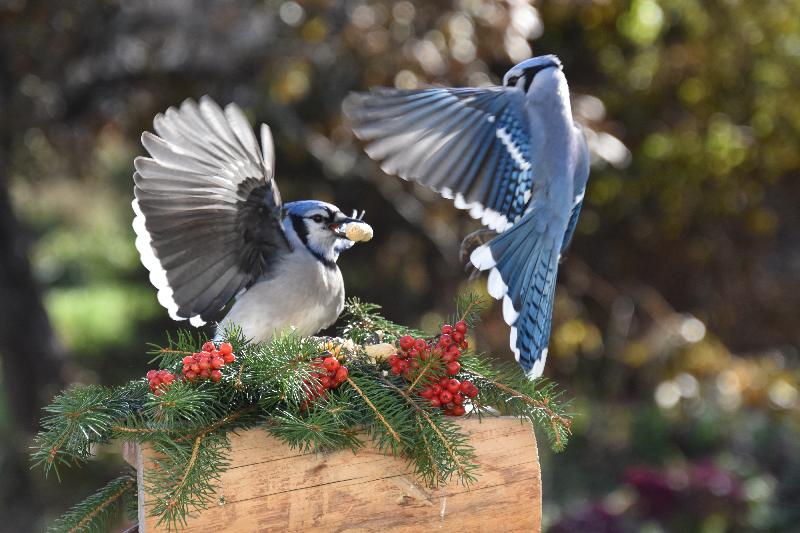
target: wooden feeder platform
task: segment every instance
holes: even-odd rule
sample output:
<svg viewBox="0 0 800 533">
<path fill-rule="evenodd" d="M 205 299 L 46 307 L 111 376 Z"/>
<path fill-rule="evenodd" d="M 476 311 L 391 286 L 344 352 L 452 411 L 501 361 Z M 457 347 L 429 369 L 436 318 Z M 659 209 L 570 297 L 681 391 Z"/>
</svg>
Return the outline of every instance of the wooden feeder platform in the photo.
<svg viewBox="0 0 800 533">
<path fill-rule="evenodd" d="M 211 498 L 205 511 L 192 513 L 183 532 L 271 532 L 275 531 L 330 532 L 414 532 L 434 530 L 466 531 L 539 532 L 541 527 L 541 480 L 536 441 L 530 424 L 515 418 L 459 419 L 476 452 L 477 482 L 466 488 L 457 483 L 434 489 L 423 486 L 414 476 L 404 461 L 382 454 L 369 443 L 356 453 L 342 451 L 324 454 L 298 452 L 259 428 L 230 435 L 231 451 L 229 468 L 221 475 L 218 493 Z M 139 532 L 144 533 L 167 531 L 165 527 L 156 526 L 157 519 L 146 515 L 147 499 L 141 482 L 151 464 L 152 450 L 126 442 L 125 457 L 137 470 L 139 482 Z"/>
</svg>

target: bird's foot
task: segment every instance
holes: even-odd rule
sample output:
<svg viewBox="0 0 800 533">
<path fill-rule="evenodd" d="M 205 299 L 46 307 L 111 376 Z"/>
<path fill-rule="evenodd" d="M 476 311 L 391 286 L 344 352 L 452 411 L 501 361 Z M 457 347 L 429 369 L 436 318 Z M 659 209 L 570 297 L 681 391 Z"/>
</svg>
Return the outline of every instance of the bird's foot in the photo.
<svg viewBox="0 0 800 533">
<path fill-rule="evenodd" d="M 469 260 L 471 253 L 478 247 L 488 242 L 498 234 L 495 231 L 487 228 L 482 228 L 467 235 L 462 241 L 460 248 L 460 259 L 465 266 L 465 271 L 468 273 L 470 281 L 478 277 L 479 271 L 473 267 Z"/>
</svg>

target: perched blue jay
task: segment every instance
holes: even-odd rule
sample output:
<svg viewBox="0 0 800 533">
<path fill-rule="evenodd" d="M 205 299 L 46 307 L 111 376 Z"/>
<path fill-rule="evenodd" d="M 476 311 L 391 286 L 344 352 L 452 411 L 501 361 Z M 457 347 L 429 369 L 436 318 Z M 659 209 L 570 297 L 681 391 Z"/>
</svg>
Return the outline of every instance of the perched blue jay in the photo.
<svg viewBox="0 0 800 533">
<path fill-rule="evenodd" d="M 283 204 L 274 179 L 274 148 L 269 126 L 261 125 L 261 147 L 239 107 L 229 104 L 224 111 L 207 96 L 198 103 L 191 100 L 154 117 L 155 135 L 145 131 L 141 141 L 151 156 L 135 158 L 134 199 L 136 246 L 158 292 L 158 300 L 175 320 L 189 319 L 196 327 L 215 317 L 233 297 L 235 301 L 218 327 L 218 336 L 229 323 L 240 326 L 246 338 L 267 342 L 275 333 L 293 326 L 300 335 L 310 335 L 332 324 L 343 310 L 345 292 L 342 276 L 336 262 L 340 253 L 350 248 L 355 240 L 368 240 L 372 229 L 358 218 L 346 217 L 337 207 L 324 202 L 307 200 Z"/>
<path fill-rule="evenodd" d="M 583 133 L 573 121 L 566 78 L 558 57 L 549 55 L 528 59 L 505 73 L 502 87 L 476 88 L 433 88 L 418 90 L 378 89 L 368 93 L 350 95 L 344 108 L 358 137 L 366 142 L 366 154 L 378 161 L 385 172 L 426 185 L 464 209 L 498 235 L 472 251 L 469 262 L 478 270 L 489 270 L 488 291 L 494 298 L 503 300 L 503 319 L 511 326 L 510 347 L 529 378 L 541 376 L 547 355 L 558 264 L 562 253 L 571 240 L 581 208 L 589 172 L 589 153 Z"/>
</svg>

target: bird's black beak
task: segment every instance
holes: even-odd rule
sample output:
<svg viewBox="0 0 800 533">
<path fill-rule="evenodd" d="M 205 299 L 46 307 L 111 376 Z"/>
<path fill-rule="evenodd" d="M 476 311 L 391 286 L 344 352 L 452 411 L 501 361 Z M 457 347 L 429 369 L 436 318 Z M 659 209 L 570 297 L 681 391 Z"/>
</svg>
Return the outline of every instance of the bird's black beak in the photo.
<svg viewBox="0 0 800 533">
<path fill-rule="evenodd" d="M 350 240 L 346 235 L 346 225 L 349 223 L 358 223 L 362 222 L 361 218 L 363 218 L 364 214 L 363 212 L 359 217 L 347 217 L 340 213 L 336 215 L 334 222 L 329 225 L 329 228 L 337 237 Z"/>
</svg>

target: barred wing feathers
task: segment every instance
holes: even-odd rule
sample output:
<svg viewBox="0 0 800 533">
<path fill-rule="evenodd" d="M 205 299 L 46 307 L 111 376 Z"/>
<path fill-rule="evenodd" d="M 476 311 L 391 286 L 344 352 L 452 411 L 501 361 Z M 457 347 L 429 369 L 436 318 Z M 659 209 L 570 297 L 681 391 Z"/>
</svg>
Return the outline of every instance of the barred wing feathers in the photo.
<svg viewBox="0 0 800 533">
<path fill-rule="evenodd" d="M 196 326 L 208 321 L 240 291 L 270 272 L 271 267 L 280 255 L 289 249 L 281 224 L 281 199 L 274 181 L 274 151 L 269 127 L 262 125 L 260 146 L 246 118 L 237 106 L 229 105 L 223 110 L 207 96 L 198 103 L 188 99 L 178 108 L 171 108 L 154 119 L 155 135 L 145 131 L 141 140 L 151 157 L 138 157 L 135 162 L 133 209 L 136 215 L 133 224 L 137 236 L 136 243 L 142 262 L 150 273 L 150 280 L 158 290 L 158 300 L 175 320 L 188 319 Z"/>
<path fill-rule="evenodd" d="M 370 157 L 380 162 L 384 171 L 424 185 L 455 201 L 455 207 L 468 210 L 471 216 L 496 231 L 503 232 L 521 218 L 530 199 L 533 186 L 533 170 L 530 159 L 530 133 L 524 107 L 524 94 L 521 90 L 495 87 L 484 89 L 462 88 L 437 88 L 418 90 L 377 89 L 369 93 L 356 93 L 347 98 L 344 108 L 357 136 L 368 143 L 365 148 Z"/>
</svg>

